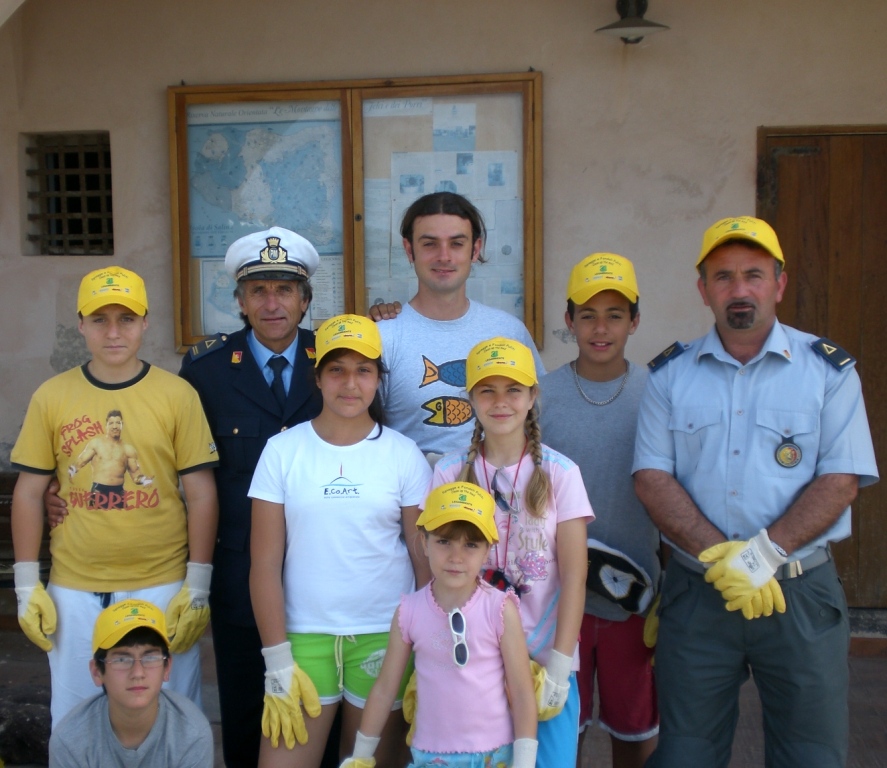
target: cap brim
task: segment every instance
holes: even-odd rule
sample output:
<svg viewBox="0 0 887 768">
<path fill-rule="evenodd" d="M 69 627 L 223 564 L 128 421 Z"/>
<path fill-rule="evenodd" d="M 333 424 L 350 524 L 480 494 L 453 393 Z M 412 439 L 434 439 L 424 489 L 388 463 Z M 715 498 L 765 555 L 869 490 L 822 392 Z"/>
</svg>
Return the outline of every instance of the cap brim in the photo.
<svg viewBox="0 0 887 768">
<path fill-rule="evenodd" d="M 352 338 L 348 338 L 334 342 L 323 348 L 316 347 L 316 355 L 315 366 L 319 365 L 322 359 L 331 352 L 337 349 L 342 349 L 356 352 L 369 359 L 379 359 L 381 356 L 378 350 L 371 345 L 359 339 Z"/>
<path fill-rule="evenodd" d="M 739 232 L 727 231 L 713 243 L 704 254 L 700 256 L 696 264 L 696 268 L 716 249 L 728 241 L 742 240 L 756 245 L 766 251 L 784 267 L 785 265 L 785 260 L 783 255 L 775 252 L 769 247 L 759 238 L 749 236 Z"/>
<path fill-rule="evenodd" d="M 498 530 L 485 525 L 485 521 L 476 514 L 463 510 L 447 508 L 443 510 L 437 509 L 431 511 L 427 509 L 420 514 L 416 524 L 423 527 L 429 531 L 433 531 L 449 522 L 462 521 L 472 524 L 481 531 L 488 543 L 492 544 L 498 542 Z"/>
<path fill-rule="evenodd" d="M 148 308 L 139 302 L 127 295 L 115 294 L 106 294 L 94 298 L 84 304 L 78 311 L 83 316 L 87 316 L 92 314 L 102 307 L 112 305 L 120 305 L 125 307 L 140 316 L 144 316 L 148 313 Z"/>
<path fill-rule="evenodd" d="M 93 646 L 93 653 L 100 649 L 104 650 L 108 650 L 114 647 L 129 633 L 138 629 L 149 629 L 154 631 L 163 641 L 166 648 L 169 649 L 169 640 L 157 626 L 147 622 L 140 622 L 136 623 L 129 623 L 116 627 L 97 643 Z"/>
<path fill-rule="evenodd" d="M 272 270 L 256 270 L 244 275 L 237 280 L 239 281 L 262 280 L 308 281 L 307 275 L 295 272 L 287 271 L 282 271 L 278 269 Z"/>
<path fill-rule="evenodd" d="M 467 388 L 469 391 L 486 379 L 498 376 L 502 376 L 506 378 L 511 379 L 525 386 L 530 387 L 535 386 L 538 382 L 537 378 L 521 370 L 514 367 L 500 366 L 502 367 L 493 367 L 483 371 L 478 377 L 472 379 L 470 384 L 466 383 Z"/>
<path fill-rule="evenodd" d="M 307 269 L 302 265 L 296 262 L 285 264 L 270 264 L 260 262 L 244 265 L 236 273 L 236 280 L 251 279 L 297 279 L 308 280 L 309 276 Z M 274 278 L 269 275 L 276 274 L 280 276 Z"/>
<path fill-rule="evenodd" d="M 637 303 L 638 299 L 638 294 L 621 284 L 614 282 L 596 282 L 577 291 L 569 298 L 578 306 L 583 305 L 593 297 L 599 293 L 610 290 L 615 291 L 626 297 L 631 304 Z"/>
</svg>

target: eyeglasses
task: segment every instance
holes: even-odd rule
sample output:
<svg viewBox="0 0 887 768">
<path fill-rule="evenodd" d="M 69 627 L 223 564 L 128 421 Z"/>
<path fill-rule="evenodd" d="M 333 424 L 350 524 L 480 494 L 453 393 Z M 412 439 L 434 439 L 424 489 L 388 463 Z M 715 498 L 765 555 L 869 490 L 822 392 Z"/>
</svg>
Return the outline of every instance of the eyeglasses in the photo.
<svg viewBox="0 0 887 768">
<path fill-rule="evenodd" d="M 469 652 L 466 639 L 466 624 L 464 616 L 459 608 L 454 608 L 448 615 L 450 627 L 454 644 L 453 651 L 453 659 L 455 664 L 460 667 L 464 667 L 467 663 L 469 656 Z"/>
<path fill-rule="evenodd" d="M 496 505 L 504 512 L 512 511 L 519 512 L 520 503 L 513 485 L 504 472 L 497 469 L 494 474 L 490 485 Z M 508 495 L 511 501 L 505 496 Z M 504 487 L 500 488 L 500 483 Z"/>
<path fill-rule="evenodd" d="M 117 656 L 104 659 L 105 663 L 110 669 L 124 671 L 128 671 L 132 669 L 137 661 L 141 664 L 142 668 L 146 670 L 158 668 L 163 665 L 168 658 L 168 655 L 157 655 L 151 654 L 138 658 L 131 656 Z"/>
</svg>

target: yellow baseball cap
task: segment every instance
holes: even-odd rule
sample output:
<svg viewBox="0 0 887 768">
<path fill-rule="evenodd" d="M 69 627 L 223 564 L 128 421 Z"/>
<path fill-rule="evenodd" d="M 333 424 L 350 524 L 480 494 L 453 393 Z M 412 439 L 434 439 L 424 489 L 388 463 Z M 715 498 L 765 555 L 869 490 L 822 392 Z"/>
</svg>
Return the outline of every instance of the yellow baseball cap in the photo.
<svg viewBox="0 0 887 768">
<path fill-rule="evenodd" d="M 141 277 L 132 271 L 115 266 L 95 270 L 86 275 L 81 281 L 78 294 L 77 311 L 84 316 L 92 314 L 104 306 L 118 303 L 143 317 L 148 311 L 148 302 L 145 284 Z"/>
<path fill-rule="evenodd" d="M 633 304 L 638 301 L 639 294 L 635 272 L 631 261 L 619 255 L 610 253 L 593 253 L 574 266 L 569 279 L 567 289 L 567 299 L 572 301 L 577 305 L 582 305 L 599 292 L 607 290 L 615 290 L 622 294 Z"/>
<path fill-rule="evenodd" d="M 466 389 L 470 392 L 479 381 L 492 376 L 506 376 L 526 386 L 533 386 L 538 382 L 532 352 L 524 345 L 516 341 L 502 337 L 496 337 L 473 346 L 466 360 Z"/>
<path fill-rule="evenodd" d="M 329 352 L 335 349 L 347 349 L 355 351 L 370 359 L 377 359 L 381 357 L 382 351 L 382 344 L 381 337 L 375 323 L 366 317 L 350 314 L 344 314 L 329 319 L 317 330 L 315 343 L 316 351 L 315 365 L 319 365 L 323 357 Z"/>
<path fill-rule="evenodd" d="M 154 630 L 164 639 L 167 649 L 169 645 L 168 634 L 164 613 L 155 605 L 146 601 L 134 599 L 126 599 L 108 607 L 99 614 L 94 628 L 92 648 L 94 653 L 100 649 L 111 649 L 132 630 L 144 627 Z"/>
<path fill-rule="evenodd" d="M 424 509 L 416 524 L 431 532 L 447 523 L 462 520 L 473 524 L 481 531 L 488 542 L 492 544 L 498 541 L 498 533 L 494 517 L 495 503 L 493 497 L 481 487 L 468 482 L 454 482 L 439 486 L 431 491 L 425 501 Z"/>
<path fill-rule="evenodd" d="M 707 229 L 703 236 L 702 245 L 696 264 L 697 268 L 707 256 L 717 247 L 728 240 L 739 239 L 755 243 L 762 247 L 784 266 L 785 260 L 776 233 L 768 223 L 760 219 L 748 216 L 723 218 Z"/>
</svg>

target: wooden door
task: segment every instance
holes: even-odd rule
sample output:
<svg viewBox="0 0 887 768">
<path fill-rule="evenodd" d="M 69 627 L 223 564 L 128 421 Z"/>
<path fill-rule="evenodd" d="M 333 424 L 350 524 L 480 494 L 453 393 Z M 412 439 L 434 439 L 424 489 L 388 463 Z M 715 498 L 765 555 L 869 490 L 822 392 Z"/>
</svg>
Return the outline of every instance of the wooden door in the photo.
<svg viewBox="0 0 887 768">
<path fill-rule="evenodd" d="M 788 285 L 779 313 L 781 321 L 813 334 L 829 337 L 857 358 L 876 454 L 882 472 L 887 466 L 887 279 L 887 127 L 791 128 L 759 128 L 757 214 L 775 227 L 786 256 Z M 887 608 L 887 480 L 862 490 L 853 507 L 853 536 L 833 548 L 850 606 Z"/>
</svg>

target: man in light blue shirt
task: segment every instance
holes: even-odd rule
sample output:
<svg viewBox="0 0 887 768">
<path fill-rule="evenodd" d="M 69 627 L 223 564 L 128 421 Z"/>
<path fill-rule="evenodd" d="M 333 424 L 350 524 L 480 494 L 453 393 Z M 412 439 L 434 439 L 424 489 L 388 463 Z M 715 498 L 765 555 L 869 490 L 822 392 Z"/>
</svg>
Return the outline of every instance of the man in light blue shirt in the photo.
<svg viewBox="0 0 887 768">
<path fill-rule="evenodd" d="M 656 665 L 661 725 L 659 746 L 648 766 L 727 766 L 737 717 L 739 688 L 753 670 L 762 701 L 767 766 L 844 766 L 848 740 L 847 698 L 849 630 L 846 603 L 827 544 L 850 536 L 850 506 L 860 487 L 877 482 L 877 467 L 854 359 L 834 343 L 779 324 L 775 311 L 786 287 L 785 260 L 776 235 L 767 223 L 749 216 L 721 220 L 706 231 L 697 264 L 699 292 L 716 320 L 709 334 L 687 345 L 676 343 L 650 363 L 651 372 L 640 411 L 633 472 L 637 494 L 676 553 L 669 564 L 662 596 Z"/>
</svg>

